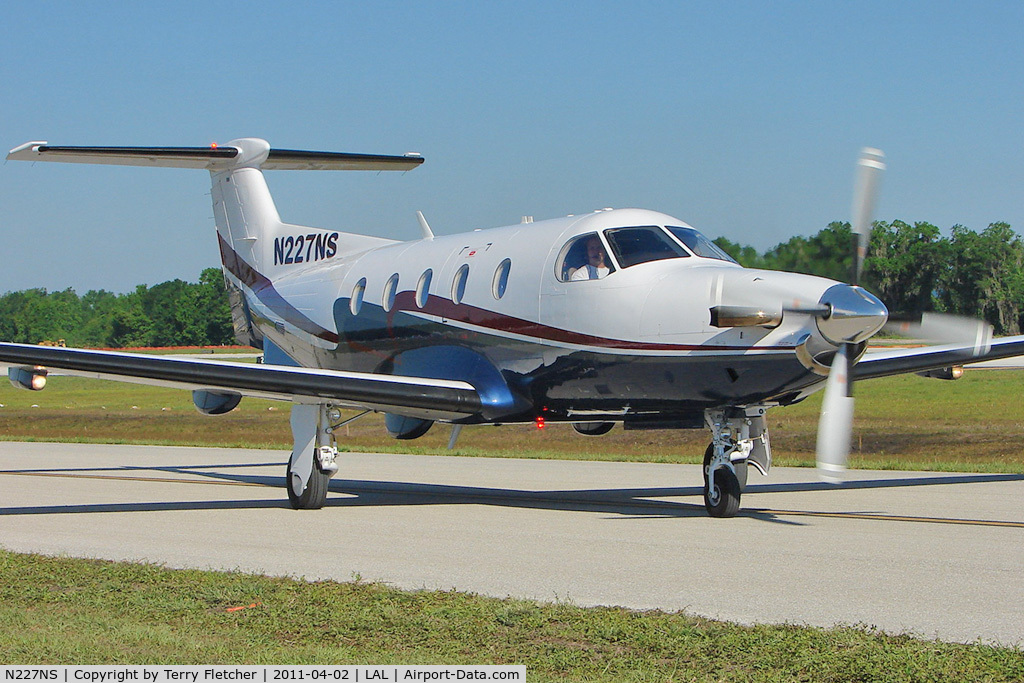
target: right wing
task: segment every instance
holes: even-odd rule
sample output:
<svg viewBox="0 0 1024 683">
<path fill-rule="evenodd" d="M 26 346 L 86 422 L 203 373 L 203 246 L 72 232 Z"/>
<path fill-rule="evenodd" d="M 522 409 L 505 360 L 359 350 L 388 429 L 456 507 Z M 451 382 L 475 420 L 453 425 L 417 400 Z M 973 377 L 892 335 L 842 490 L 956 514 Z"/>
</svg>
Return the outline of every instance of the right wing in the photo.
<svg viewBox="0 0 1024 683">
<path fill-rule="evenodd" d="M 379 374 L 216 361 L 176 357 L 6 343 L 0 343 L 0 364 L 15 367 L 39 367 L 59 369 L 64 374 L 185 389 L 236 393 L 241 395 L 313 404 L 328 402 L 346 407 L 376 410 L 432 420 L 448 420 L 468 417 L 480 413 L 481 401 L 478 391 L 468 382 L 427 379 Z"/>
<path fill-rule="evenodd" d="M 852 371 L 853 377 L 858 380 L 876 378 L 899 374 L 935 370 L 952 366 L 971 364 L 991 360 L 1005 359 L 1024 355 L 1024 335 L 1001 338 L 979 345 L 949 344 L 938 346 L 870 351 L 857 362 Z"/>
</svg>

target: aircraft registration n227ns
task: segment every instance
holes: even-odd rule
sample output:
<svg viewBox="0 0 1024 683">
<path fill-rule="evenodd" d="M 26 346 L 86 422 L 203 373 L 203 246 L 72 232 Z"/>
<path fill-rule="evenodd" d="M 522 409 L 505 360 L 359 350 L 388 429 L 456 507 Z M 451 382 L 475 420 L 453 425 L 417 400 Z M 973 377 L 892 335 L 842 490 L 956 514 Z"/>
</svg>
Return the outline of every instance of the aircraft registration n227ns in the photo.
<svg viewBox="0 0 1024 683">
<path fill-rule="evenodd" d="M 422 239 L 405 242 L 281 222 L 263 175 L 266 170 L 412 170 L 424 161 L 419 155 L 389 156 L 274 149 L 263 139 L 244 138 L 216 147 L 66 147 L 33 141 L 11 150 L 6 159 L 204 169 L 210 171 L 217 238 L 238 342 L 263 349 L 265 364 L 255 365 L 1 343 L 0 358 L 16 387 L 41 388 L 49 367 L 71 374 L 191 389 L 198 410 L 213 415 L 230 412 L 245 395 L 290 401 L 294 443 L 285 478 L 289 501 L 297 510 L 323 507 L 330 477 L 337 472 L 335 441 L 343 407 L 385 412 L 388 431 L 397 438 L 416 439 L 436 421 L 454 424 L 453 440 L 463 424 L 570 421 L 581 434 L 601 435 L 620 422 L 627 428 L 709 428 L 712 438 L 704 459 L 706 509 L 713 517 L 735 516 L 750 466 L 767 475 L 772 459 L 765 414 L 772 407 L 792 404 L 825 387 L 818 441 L 818 461 L 824 475 L 835 478 L 846 466 L 852 421 L 852 381 L 914 371 L 947 378 L 962 364 L 1024 354 L 1024 336 L 992 340 L 986 325 L 939 319 L 930 321 L 954 343 L 866 354 L 866 342 L 887 323 L 888 311 L 880 300 L 856 284 L 864 254 L 877 178 L 884 167 L 880 151 L 863 151 L 854 206 L 855 266 L 851 285 L 808 275 L 743 268 L 682 219 L 641 209 L 609 210 L 435 238 L 421 213 Z"/>
</svg>

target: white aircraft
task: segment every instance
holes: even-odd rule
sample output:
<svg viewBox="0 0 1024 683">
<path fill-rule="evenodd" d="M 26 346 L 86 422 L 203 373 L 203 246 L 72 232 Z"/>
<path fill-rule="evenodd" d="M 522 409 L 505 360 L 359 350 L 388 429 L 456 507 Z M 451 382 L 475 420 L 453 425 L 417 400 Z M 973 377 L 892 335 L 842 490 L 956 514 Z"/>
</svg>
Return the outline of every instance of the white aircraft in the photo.
<svg viewBox="0 0 1024 683">
<path fill-rule="evenodd" d="M 412 170 L 424 161 L 419 155 L 385 156 L 272 149 L 265 140 L 246 138 L 207 148 L 63 147 L 32 141 L 11 150 L 6 159 L 207 169 L 211 174 L 216 230 L 238 341 L 263 349 L 265 364 L 257 365 L 2 343 L 0 357 L 16 387 L 42 389 L 48 367 L 70 374 L 191 389 L 196 407 L 205 414 L 226 414 L 246 395 L 290 401 L 294 442 L 286 477 L 289 501 L 297 510 L 323 507 L 330 477 L 337 472 L 335 441 L 343 407 L 383 412 L 392 437 L 419 438 L 436 421 L 454 424 L 452 444 L 462 424 L 570 422 L 583 435 L 601 435 L 620 422 L 627 429 L 708 427 L 712 437 L 704 459 L 706 509 L 713 517 L 735 516 L 750 466 L 767 475 L 772 459 L 765 414 L 770 408 L 792 404 L 825 387 L 818 442 L 818 461 L 824 475 L 835 478 L 845 467 L 852 423 L 852 381 L 914 371 L 950 379 L 962 364 L 1024 354 L 1024 336 L 992 340 L 985 325 L 959 323 L 959 343 L 865 354 L 866 342 L 887 323 L 887 307 L 862 287 L 807 275 L 742 268 L 693 227 L 669 215 L 641 209 L 610 210 L 435 238 L 421 213 L 422 239 L 407 242 L 282 223 L 265 182 L 263 170 Z M 876 179 L 884 167 L 880 151 L 867 149 L 861 159 L 854 222 L 857 238 L 854 283 L 863 260 Z M 940 319 L 938 327 L 947 333 L 956 325 Z"/>
</svg>

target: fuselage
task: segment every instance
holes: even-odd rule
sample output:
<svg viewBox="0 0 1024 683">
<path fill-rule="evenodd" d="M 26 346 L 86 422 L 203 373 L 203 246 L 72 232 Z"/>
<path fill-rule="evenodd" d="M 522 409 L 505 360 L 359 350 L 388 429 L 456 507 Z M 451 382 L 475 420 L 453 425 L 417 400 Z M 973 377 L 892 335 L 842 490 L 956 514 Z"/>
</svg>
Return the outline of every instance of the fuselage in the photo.
<svg viewBox="0 0 1024 683">
<path fill-rule="evenodd" d="M 822 338 L 813 316 L 786 313 L 778 326 L 714 327 L 709 309 L 723 303 L 779 308 L 789 302 L 816 301 L 837 282 L 807 275 L 746 269 L 709 250 L 704 238 L 679 219 L 645 209 L 610 210 L 415 241 L 386 243 L 351 253 L 344 233 L 323 235 L 320 259 L 312 246 L 301 264 L 276 263 L 272 281 L 225 261 L 230 278 L 247 292 L 249 318 L 268 343 L 268 362 L 470 381 L 484 394 L 487 409 L 481 419 L 505 422 L 531 420 L 540 415 L 553 420 L 698 421 L 706 408 L 796 401 L 822 380 L 797 353 L 798 346 L 813 355 L 829 354 L 835 347 Z M 582 243 L 597 238 L 605 252 L 606 270 L 593 280 L 571 276 L 586 265 Z M 329 243 L 336 254 L 327 258 Z"/>
</svg>

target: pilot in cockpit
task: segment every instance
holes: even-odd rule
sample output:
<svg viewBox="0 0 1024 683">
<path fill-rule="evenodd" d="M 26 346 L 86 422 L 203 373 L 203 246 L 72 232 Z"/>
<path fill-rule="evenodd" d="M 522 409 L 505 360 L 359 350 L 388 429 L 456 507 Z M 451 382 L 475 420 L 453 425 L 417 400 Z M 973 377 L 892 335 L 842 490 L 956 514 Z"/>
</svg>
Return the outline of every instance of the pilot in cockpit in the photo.
<svg viewBox="0 0 1024 683">
<path fill-rule="evenodd" d="M 573 281 L 593 279 L 601 279 L 608 275 L 610 271 L 607 254 L 602 243 L 597 235 L 593 235 L 586 241 L 587 262 L 573 272 L 570 278 Z"/>
</svg>

